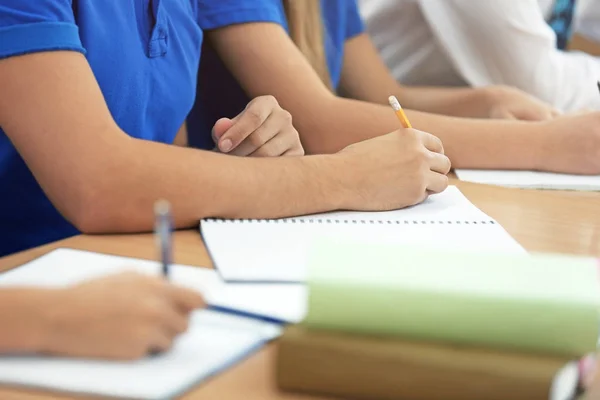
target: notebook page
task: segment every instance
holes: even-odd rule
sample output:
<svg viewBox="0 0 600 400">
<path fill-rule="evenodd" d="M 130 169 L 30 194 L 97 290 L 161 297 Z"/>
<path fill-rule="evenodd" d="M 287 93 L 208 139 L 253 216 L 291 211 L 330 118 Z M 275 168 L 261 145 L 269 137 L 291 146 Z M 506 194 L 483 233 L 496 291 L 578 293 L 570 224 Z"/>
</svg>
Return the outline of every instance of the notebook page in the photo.
<svg viewBox="0 0 600 400">
<path fill-rule="evenodd" d="M 508 187 L 531 189 L 562 190 L 587 191 L 600 191 L 600 175 L 594 176 L 574 175 L 543 172 L 525 171 L 480 170 L 456 170 L 457 177 L 464 181 Z"/>
<path fill-rule="evenodd" d="M 208 304 L 294 323 L 302 320 L 306 312 L 307 295 L 305 286 L 300 284 L 231 284 L 223 282 L 216 272 L 206 268 L 172 265 L 170 281 L 202 293 Z M 57 249 L 29 263 L 0 275 L 0 287 L 21 285 L 55 287 L 62 287 L 106 275 L 129 271 L 155 275 L 159 274 L 160 267 L 157 262 L 69 249 Z"/>
<path fill-rule="evenodd" d="M 0 357 L 0 383 L 9 385 L 26 386 L 74 393 L 133 399 L 161 399 L 174 398 L 206 379 L 244 358 L 281 333 L 279 326 L 250 319 L 207 311 L 198 311 L 192 316 L 189 331 L 178 339 L 171 351 L 161 355 L 131 362 L 94 361 L 45 357 Z"/>
<path fill-rule="evenodd" d="M 468 201 L 457 188 L 453 187 L 447 192 L 433 197 L 421 206 L 386 213 L 334 213 L 277 221 L 202 221 L 201 228 L 203 238 L 221 276 L 227 281 L 282 282 L 305 282 L 307 273 L 307 254 L 312 243 L 319 238 L 325 236 L 358 240 L 441 249 L 496 251 L 524 253 L 524 249 L 499 225 Z"/>
</svg>

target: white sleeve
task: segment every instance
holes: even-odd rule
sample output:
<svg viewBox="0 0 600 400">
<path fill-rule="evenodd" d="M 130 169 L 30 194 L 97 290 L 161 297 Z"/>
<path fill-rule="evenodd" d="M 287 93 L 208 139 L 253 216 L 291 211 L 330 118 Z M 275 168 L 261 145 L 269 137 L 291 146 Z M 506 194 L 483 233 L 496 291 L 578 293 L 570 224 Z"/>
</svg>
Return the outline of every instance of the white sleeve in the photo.
<svg viewBox="0 0 600 400">
<path fill-rule="evenodd" d="M 581 7 L 580 12 L 578 12 L 579 19 L 576 20 L 576 32 L 596 42 L 600 42 L 600 2 L 597 0 L 590 0 L 586 2 L 582 0 L 577 7 Z"/>
<path fill-rule="evenodd" d="M 587 108 L 600 111 L 600 94 L 596 85 L 600 78 L 600 60 L 588 54 L 558 51 L 556 47 L 556 36 L 545 20 L 537 0 L 420 0 L 422 11 L 437 39 L 463 78 L 473 86 L 481 86 L 493 84 L 503 84 L 516 87 L 530 93 L 564 111 L 575 111 Z"/>
</svg>

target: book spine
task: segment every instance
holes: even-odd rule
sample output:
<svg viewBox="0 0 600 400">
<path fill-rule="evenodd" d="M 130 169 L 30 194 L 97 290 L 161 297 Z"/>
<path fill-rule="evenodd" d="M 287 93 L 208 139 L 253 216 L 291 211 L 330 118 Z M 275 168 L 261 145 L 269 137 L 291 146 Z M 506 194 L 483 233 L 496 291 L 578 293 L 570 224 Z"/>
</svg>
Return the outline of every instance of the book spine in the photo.
<svg viewBox="0 0 600 400">
<path fill-rule="evenodd" d="M 530 356 L 515 353 L 505 354 L 482 349 L 451 347 L 390 339 L 386 340 L 367 337 L 306 330 L 298 327 L 290 327 L 284 334 L 278 347 L 276 375 L 277 384 L 282 390 L 336 396 L 344 398 L 390 400 L 401 399 L 424 400 L 506 400 L 548 400 L 552 381 L 557 373 L 569 360 L 565 358 Z"/>
</svg>

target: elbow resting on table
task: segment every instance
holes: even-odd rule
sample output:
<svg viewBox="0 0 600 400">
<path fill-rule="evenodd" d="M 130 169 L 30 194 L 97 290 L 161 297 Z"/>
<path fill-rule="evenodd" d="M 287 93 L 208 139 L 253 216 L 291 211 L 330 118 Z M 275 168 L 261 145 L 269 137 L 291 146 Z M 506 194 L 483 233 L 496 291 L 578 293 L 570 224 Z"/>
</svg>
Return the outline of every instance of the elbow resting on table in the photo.
<svg viewBox="0 0 600 400">
<path fill-rule="evenodd" d="M 90 187 L 92 185 L 84 185 L 88 187 L 83 187 L 77 190 L 77 195 L 72 197 L 69 202 L 63 208 L 63 215 L 81 232 L 87 234 L 114 233 L 118 225 L 115 220 L 117 218 L 116 211 L 113 206 L 114 202 L 107 198 L 111 193 L 110 189 L 106 190 L 98 189 Z M 123 221 L 119 223 L 122 225 Z"/>
</svg>

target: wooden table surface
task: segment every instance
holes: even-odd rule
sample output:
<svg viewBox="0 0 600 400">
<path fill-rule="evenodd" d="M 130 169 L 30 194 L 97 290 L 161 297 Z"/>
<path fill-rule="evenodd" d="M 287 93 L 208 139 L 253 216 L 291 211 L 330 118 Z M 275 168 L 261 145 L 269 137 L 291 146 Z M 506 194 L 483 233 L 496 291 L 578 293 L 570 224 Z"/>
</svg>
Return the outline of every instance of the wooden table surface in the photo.
<svg viewBox="0 0 600 400">
<path fill-rule="evenodd" d="M 600 257 L 600 194 L 587 193 L 538 191 L 501 188 L 453 181 L 469 199 L 482 210 L 495 219 L 518 241 L 530 251 L 556 252 Z M 273 343 L 244 361 L 188 393 L 181 399 L 190 400 L 212 399 L 217 400 L 284 400 L 325 399 L 277 392 L 274 382 L 274 358 L 277 344 Z M 138 235 L 84 236 L 75 237 L 15 255 L 0 259 L 0 271 L 15 267 L 59 247 L 68 247 L 124 256 L 151 259 L 155 257 L 154 239 L 150 234 Z M 210 260 L 197 231 L 182 231 L 175 234 L 175 262 L 180 264 L 211 267 Z M 7 388 L 0 388 L 0 400 L 53 400 L 74 399 L 78 397 Z"/>
</svg>

